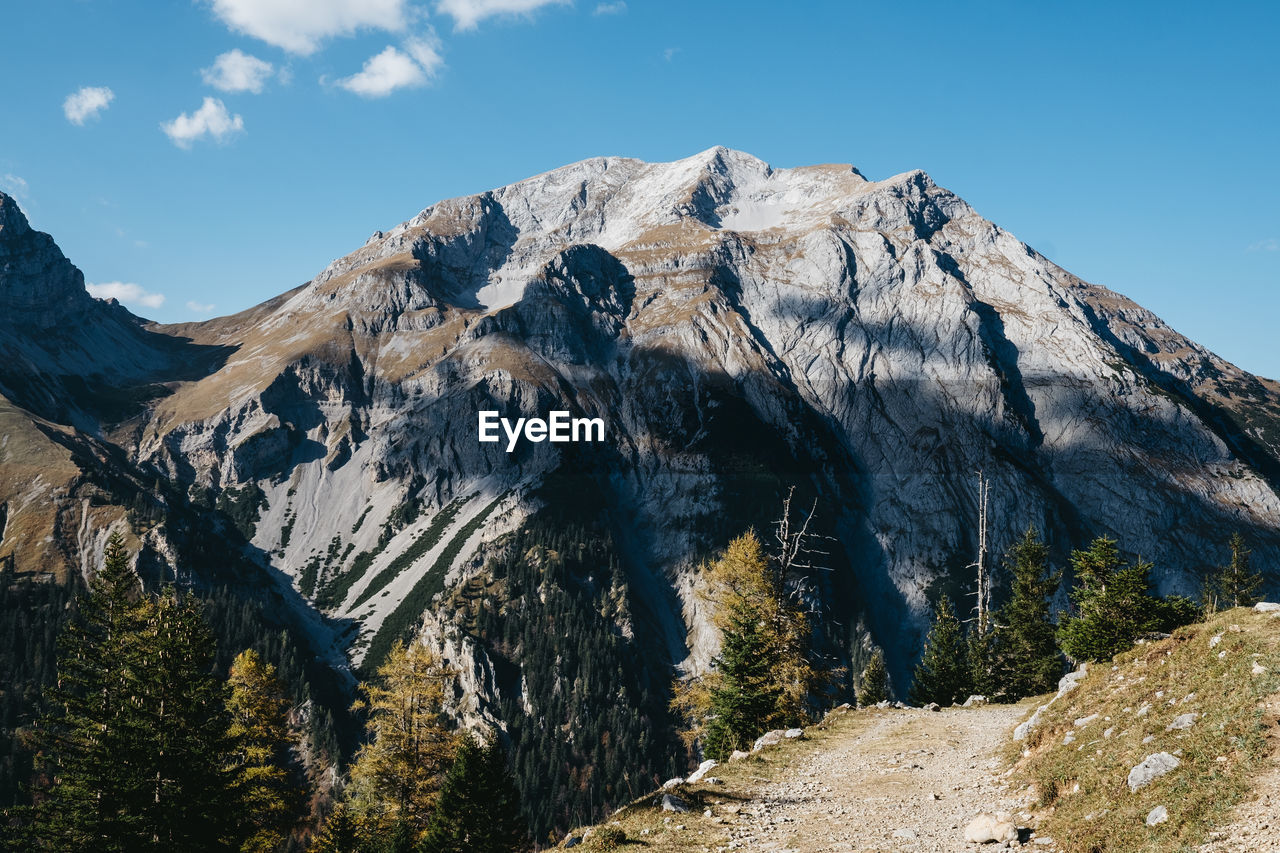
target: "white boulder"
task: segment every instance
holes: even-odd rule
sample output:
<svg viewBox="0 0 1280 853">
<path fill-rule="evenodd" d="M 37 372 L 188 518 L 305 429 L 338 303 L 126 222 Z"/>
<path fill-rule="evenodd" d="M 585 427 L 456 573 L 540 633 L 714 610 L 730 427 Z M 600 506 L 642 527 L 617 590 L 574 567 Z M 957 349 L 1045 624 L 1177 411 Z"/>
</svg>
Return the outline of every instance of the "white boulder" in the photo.
<svg viewBox="0 0 1280 853">
<path fill-rule="evenodd" d="M 714 760 L 708 759 L 700 764 L 696 770 L 687 777 L 687 782 L 692 783 L 703 781 L 707 773 L 712 769 L 718 766 L 718 762 Z"/>
<path fill-rule="evenodd" d="M 1132 793 L 1145 787 L 1155 780 L 1170 772 L 1180 766 L 1180 760 L 1175 756 L 1167 752 L 1161 752 L 1150 755 L 1139 764 L 1132 768 L 1127 777 L 1128 786 Z"/>
<path fill-rule="evenodd" d="M 964 838 L 967 843 L 987 843 L 991 842 L 1008 844 L 1017 841 L 1019 837 L 1018 829 L 1014 824 L 990 813 L 981 813 L 966 826 Z"/>
</svg>

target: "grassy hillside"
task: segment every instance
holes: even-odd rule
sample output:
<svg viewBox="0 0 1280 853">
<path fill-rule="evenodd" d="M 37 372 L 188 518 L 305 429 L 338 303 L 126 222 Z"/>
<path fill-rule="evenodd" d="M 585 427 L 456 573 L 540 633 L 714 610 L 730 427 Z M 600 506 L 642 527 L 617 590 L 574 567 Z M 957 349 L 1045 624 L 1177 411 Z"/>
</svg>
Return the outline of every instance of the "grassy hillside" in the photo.
<svg viewBox="0 0 1280 853">
<path fill-rule="evenodd" d="M 1109 664 L 1095 665 L 1077 689 L 1054 701 L 1026 740 L 1011 747 L 1010 758 L 1043 807 L 1039 831 L 1055 837 L 1066 851 L 1170 851 L 1194 848 L 1214 825 L 1225 821 L 1228 810 L 1247 792 L 1264 759 L 1280 746 L 1276 723 L 1280 701 L 1280 618 L 1242 608 L 1219 613 L 1207 622 L 1179 629 L 1170 639 L 1141 644 Z M 1131 791 L 1127 781 L 1130 770 L 1149 756 L 1162 751 L 1178 757 L 1179 766 L 1138 791 Z M 1159 805 L 1168 811 L 1168 821 L 1148 827 L 1146 817 Z"/>
</svg>

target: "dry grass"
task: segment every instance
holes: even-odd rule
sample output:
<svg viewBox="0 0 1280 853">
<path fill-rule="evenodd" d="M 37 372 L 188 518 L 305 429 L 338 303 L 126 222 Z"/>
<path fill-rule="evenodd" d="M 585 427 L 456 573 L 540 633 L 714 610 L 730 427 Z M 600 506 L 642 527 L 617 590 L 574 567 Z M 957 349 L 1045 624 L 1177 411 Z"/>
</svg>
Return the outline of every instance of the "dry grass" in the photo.
<svg viewBox="0 0 1280 853">
<path fill-rule="evenodd" d="M 1218 614 L 1205 623 L 1179 629 L 1171 639 L 1139 645 L 1109 664 L 1096 665 L 1079 687 L 1053 704 L 1026 742 L 1011 747 L 1010 758 L 1023 778 L 1033 786 L 1045 811 L 1038 832 L 1058 838 L 1064 851 L 1170 851 L 1194 848 L 1243 796 L 1270 750 L 1267 740 L 1278 736 L 1271 702 L 1280 687 L 1280 619 L 1244 608 Z M 1135 793 L 1127 785 L 1128 771 L 1150 755 L 1164 751 L 1179 756 L 1181 766 Z M 1146 815 L 1160 804 L 1168 808 L 1169 822 L 1153 827 L 1145 826 Z M 1188 730 L 1168 730 L 1171 720 L 1187 712 L 1199 715 Z M 1074 721 L 1096 714 L 1098 718 L 1080 727 Z M 1255 663 L 1267 671 L 1255 675 Z M 1211 650 L 1211 637 L 1222 636 Z"/>
</svg>

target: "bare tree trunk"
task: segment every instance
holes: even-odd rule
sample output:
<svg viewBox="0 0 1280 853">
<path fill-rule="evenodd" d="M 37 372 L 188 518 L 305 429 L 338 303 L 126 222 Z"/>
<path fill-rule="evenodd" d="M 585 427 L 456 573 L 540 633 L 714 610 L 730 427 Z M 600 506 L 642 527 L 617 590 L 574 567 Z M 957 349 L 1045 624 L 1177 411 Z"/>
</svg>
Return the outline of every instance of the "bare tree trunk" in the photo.
<svg viewBox="0 0 1280 853">
<path fill-rule="evenodd" d="M 990 593 L 990 583 L 989 568 L 987 564 L 988 544 L 988 507 L 990 483 L 981 469 L 978 473 L 979 509 L 979 543 L 977 561 L 969 566 L 976 569 L 977 577 L 977 628 L 980 636 L 985 635 L 989 629 Z"/>
</svg>

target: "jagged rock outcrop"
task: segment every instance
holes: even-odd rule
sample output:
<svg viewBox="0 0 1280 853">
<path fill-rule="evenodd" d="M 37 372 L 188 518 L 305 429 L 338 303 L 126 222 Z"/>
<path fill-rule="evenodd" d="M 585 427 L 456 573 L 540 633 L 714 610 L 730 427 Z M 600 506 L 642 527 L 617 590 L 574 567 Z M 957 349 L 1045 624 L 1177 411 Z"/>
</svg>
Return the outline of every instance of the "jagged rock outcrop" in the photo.
<svg viewBox="0 0 1280 853">
<path fill-rule="evenodd" d="M 23 325 L 40 330 L 52 328 L 78 319 L 93 301 L 85 290 L 83 275 L 67 260 L 50 235 L 32 230 L 16 200 L 0 192 L 0 324 Z"/>
</svg>

